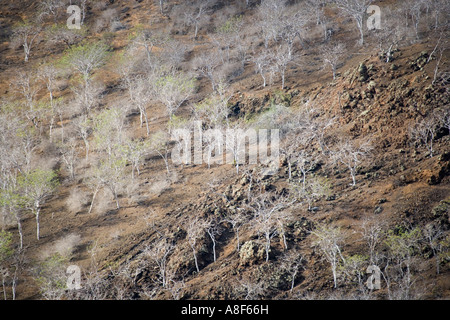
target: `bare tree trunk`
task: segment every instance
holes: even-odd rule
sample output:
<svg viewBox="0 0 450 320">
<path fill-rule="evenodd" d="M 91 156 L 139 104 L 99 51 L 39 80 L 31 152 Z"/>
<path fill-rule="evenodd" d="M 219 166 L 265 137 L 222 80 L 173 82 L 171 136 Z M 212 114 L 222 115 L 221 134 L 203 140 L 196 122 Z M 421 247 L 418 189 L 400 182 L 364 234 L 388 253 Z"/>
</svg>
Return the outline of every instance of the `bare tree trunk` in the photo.
<svg viewBox="0 0 450 320">
<path fill-rule="evenodd" d="M 196 254 L 196 251 L 194 247 L 195 246 L 191 246 L 193 251 L 194 259 L 197 272 L 197 273 L 199 272 L 199 268 Z"/>
<path fill-rule="evenodd" d="M 30 51 L 29 47 L 25 44 L 23 45 L 25 57 L 24 60 L 26 62 L 28 62 L 29 58 Z"/>
<path fill-rule="evenodd" d="M 20 241 L 20 249 L 23 249 L 23 232 L 21 220 L 19 215 L 16 211 L 14 214 L 17 222 L 19 235 Z"/>
<path fill-rule="evenodd" d="M 443 54 L 443 50 L 441 50 L 440 53 L 439 57 L 438 57 L 434 71 L 434 77 L 433 75 L 432 85 L 434 85 L 436 83 L 439 67 Z"/>
<path fill-rule="evenodd" d="M 38 207 L 35 213 L 36 223 L 36 230 L 37 240 L 40 240 L 40 218 L 39 220 L 40 214 L 40 207 Z"/>
<path fill-rule="evenodd" d="M 116 204 L 116 208 L 119 209 L 120 209 L 120 206 L 117 193 L 114 189 L 113 193 Z"/>
<path fill-rule="evenodd" d="M 4 300 L 7 300 L 6 289 L 5 277 L 2 277 L 2 283 L 4 298 Z"/>
<path fill-rule="evenodd" d="M 357 24 L 360 34 L 360 45 L 363 45 L 364 43 L 364 30 L 362 17 L 361 19 L 357 18 L 356 21 L 357 19 Z"/>
<path fill-rule="evenodd" d="M 295 278 L 298 271 L 297 272 L 297 268 L 292 275 L 291 287 L 290 292 L 292 292 L 294 287 L 295 282 Z"/>
<path fill-rule="evenodd" d="M 12 300 L 15 300 L 16 296 L 16 290 L 17 282 L 18 278 L 17 273 L 18 266 L 15 266 L 15 271 L 13 276 L 12 285 Z"/>
<path fill-rule="evenodd" d="M 213 243 L 213 261 L 216 262 L 216 249 L 215 251 L 216 243 L 215 238 L 212 232 L 208 228 L 207 232 L 209 235 Z"/>
<path fill-rule="evenodd" d="M 265 247 L 266 255 L 266 262 L 268 262 L 269 258 L 269 256 L 271 240 L 270 238 L 271 238 L 269 233 L 266 233 L 266 243 Z"/>
<path fill-rule="evenodd" d="M 354 168 L 352 166 L 350 169 L 352 180 L 352 186 L 355 186 L 356 184 L 356 176 L 355 178 L 356 173 Z"/>
<path fill-rule="evenodd" d="M 89 158 L 89 141 L 87 139 L 83 139 L 85 146 L 85 158 L 87 162 Z"/>
<path fill-rule="evenodd" d="M 150 135 L 150 131 L 149 126 L 147 115 L 145 109 L 144 112 L 144 117 L 146 125 L 146 131 L 148 137 Z"/>
<path fill-rule="evenodd" d="M 95 198 L 99 190 L 99 189 L 97 186 L 96 189 L 94 191 L 90 206 L 88 213 L 90 214 L 92 210 Z"/>
<path fill-rule="evenodd" d="M 198 31 L 198 23 L 195 23 L 195 26 L 194 39 L 197 39 Z"/>
<path fill-rule="evenodd" d="M 64 140 L 64 131 L 63 118 L 61 113 L 60 112 L 59 117 L 61 125 L 61 138 L 63 142 Z"/>
<path fill-rule="evenodd" d="M 290 160 L 288 160 L 288 179 L 290 180 L 292 177 L 292 165 Z"/>
</svg>

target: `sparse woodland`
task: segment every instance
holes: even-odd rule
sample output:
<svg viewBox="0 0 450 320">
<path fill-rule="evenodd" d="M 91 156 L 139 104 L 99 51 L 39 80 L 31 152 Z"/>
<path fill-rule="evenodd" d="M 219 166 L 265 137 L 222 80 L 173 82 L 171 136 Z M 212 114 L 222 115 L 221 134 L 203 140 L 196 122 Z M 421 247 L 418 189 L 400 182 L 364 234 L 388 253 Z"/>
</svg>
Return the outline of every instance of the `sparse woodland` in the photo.
<svg viewBox="0 0 450 320">
<path fill-rule="evenodd" d="M 374 1 L 370 0 L 190 0 L 184 1 L 125 0 L 31 0 L 1 2 L 0 13 L 0 274 L 2 299 L 387 299 L 448 299 L 450 295 L 450 134 L 449 63 L 450 3 L 445 0 Z M 268 174 L 270 163 L 254 164 L 238 151 L 238 142 L 224 145 L 218 133 L 227 131 L 242 132 L 248 129 L 279 129 L 279 162 L 275 174 Z M 80 7 L 80 29 L 67 29 L 68 5 Z M 67 267 L 79 265 L 81 289 L 67 287 Z M 176 141 L 178 132 L 206 132 L 197 151 L 190 136 Z M 185 149 L 201 152 L 201 165 L 185 153 L 174 163 L 172 151 Z M 379 272 L 380 289 L 368 284 L 374 265 Z M 232 162 L 217 158 L 223 154 Z"/>
</svg>

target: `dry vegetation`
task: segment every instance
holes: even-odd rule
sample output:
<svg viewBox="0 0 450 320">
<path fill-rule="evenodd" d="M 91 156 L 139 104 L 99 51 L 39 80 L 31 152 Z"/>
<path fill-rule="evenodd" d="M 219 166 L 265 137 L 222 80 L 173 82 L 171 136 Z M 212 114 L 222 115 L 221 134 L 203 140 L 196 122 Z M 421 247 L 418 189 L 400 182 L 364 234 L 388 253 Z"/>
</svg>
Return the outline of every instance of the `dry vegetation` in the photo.
<svg viewBox="0 0 450 320">
<path fill-rule="evenodd" d="M 29 0 L 1 2 L 0 9 L 0 273 L 3 299 L 448 299 L 450 295 L 450 199 L 449 2 L 444 0 L 375 1 L 365 0 L 253 0 L 243 1 L 195 0 L 183 1 Z M 201 147 L 206 155 L 201 165 L 186 158 L 174 164 L 170 153 L 178 144 L 173 134 L 182 129 L 215 132 L 250 129 L 280 129 L 280 164 L 275 174 L 266 174 L 271 165 L 243 163 L 234 146 L 223 150 L 234 158 L 231 163 L 217 164 L 215 140 L 205 135 Z M 80 267 L 82 289 L 68 289 L 66 269 L 72 264 Z M 68 4 L 79 5 L 81 29 L 66 28 Z M 379 5 L 382 22 L 370 31 L 365 23 L 373 16 L 368 5 Z M 381 272 L 381 289 L 366 286 L 373 266 Z"/>
</svg>

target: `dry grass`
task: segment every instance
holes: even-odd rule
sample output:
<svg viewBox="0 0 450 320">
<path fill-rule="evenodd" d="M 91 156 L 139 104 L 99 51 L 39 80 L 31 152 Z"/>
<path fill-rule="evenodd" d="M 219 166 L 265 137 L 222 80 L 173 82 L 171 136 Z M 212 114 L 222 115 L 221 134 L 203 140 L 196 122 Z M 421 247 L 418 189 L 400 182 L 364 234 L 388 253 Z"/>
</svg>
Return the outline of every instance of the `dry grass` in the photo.
<svg viewBox="0 0 450 320">
<path fill-rule="evenodd" d="M 66 207 L 69 212 L 75 214 L 85 211 L 90 203 L 90 197 L 89 193 L 85 191 L 80 188 L 73 188 L 75 189 L 71 189 L 69 196 L 66 201 Z"/>
<path fill-rule="evenodd" d="M 47 247 L 43 249 L 40 255 L 41 259 L 44 260 L 55 254 L 58 254 L 66 258 L 70 258 L 75 249 L 81 242 L 81 235 L 73 233 L 70 233 L 57 240 L 52 243 Z"/>
</svg>

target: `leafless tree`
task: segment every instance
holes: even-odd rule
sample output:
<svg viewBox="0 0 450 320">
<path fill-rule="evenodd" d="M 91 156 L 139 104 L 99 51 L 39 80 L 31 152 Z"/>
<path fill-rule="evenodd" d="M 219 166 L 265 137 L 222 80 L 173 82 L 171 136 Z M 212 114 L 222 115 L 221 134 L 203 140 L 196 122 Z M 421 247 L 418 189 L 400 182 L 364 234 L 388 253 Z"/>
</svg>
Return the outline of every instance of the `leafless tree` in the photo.
<svg viewBox="0 0 450 320">
<path fill-rule="evenodd" d="M 300 171 L 302 174 L 302 183 L 303 189 L 306 189 L 306 177 L 308 173 L 312 171 L 315 167 L 317 163 L 317 160 L 309 153 L 304 149 L 301 149 L 295 156 L 294 154 L 294 159 L 296 159 L 296 166 Z"/>
<path fill-rule="evenodd" d="M 51 113 L 49 137 L 52 138 L 52 131 L 54 124 L 56 112 L 54 95 L 54 91 L 57 89 L 56 84 L 56 79 L 58 74 L 58 70 L 54 65 L 50 64 L 44 64 L 39 68 L 38 75 L 41 80 L 44 81 L 46 87 L 49 94 L 50 109 Z"/>
<path fill-rule="evenodd" d="M 203 157 L 206 161 L 209 169 L 211 166 L 211 164 L 223 164 L 223 150 L 222 146 L 224 141 L 223 134 L 219 129 L 209 129 L 202 133 L 203 153 Z"/>
<path fill-rule="evenodd" d="M 410 0 L 406 1 L 403 1 L 401 5 L 401 9 L 404 13 L 407 19 L 410 19 L 412 23 L 415 33 L 416 39 L 419 39 L 419 29 L 420 23 L 423 17 L 423 12 L 425 8 L 426 4 L 427 1 L 419 0 L 417 1 Z"/>
<path fill-rule="evenodd" d="M 42 65 L 39 69 L 38 74 L 39 78 L 43 80 L 49 94 L 49 99 L 51 104 L 53 105 L 54 96 L 54 92 L 57 88 L 56 84 L 56 80 L 58 75 L 58 70 L 54 65 L 50 63 L 47 63 Z"/>
<path fill-rule="evenodd" d="M 17 78 L 12 81 L 11 86 L 13 90 L 19 94 L 19 96 L 25 100 L 26 109 L 26 117 L 30 120 L 36 125 L 35 121 L 36 101 L 36 96 L 39 90 L 36 81 L 36 74 L 31 71 L 20 71 L 17 76 Z"/>
<path fill-rule="evenodd" d="M 271 245 L 271 239 L 276 235 L 280 229 L 280 223 L 284 225 L 290 218 L 289 214 L 282 210 L 290 205 L 290 203 L 286 198 L 280 197 L 276 198 L 276 196 L 268 193 L 258 194 L 251 199 L 248 208 L 253 214 L 254 216 L 251 223 L 254 231 L 258 234 L 263 236 L 265 240 L 266 261 L 268 262 Z"/>
<path fill-rule="evenodd" d="M 292 179 L 292 170 L 295 163 L 298 160 L 299 150 L 304 150 L 300 152 L 306 152 L 306 149 L 314 137 L 313 133 L 310 128 L 311 124 L 311 118 L 312 110 L 303 109 L 299 111 L 295 110 L 295 111 L 282 104 L 276 104 L 258 118 L 254 125 L 257 128 L 269 128 L 278 129 L 280 135 L 279 152 L 287 162 L 288 166 L 288 179 Z"/>
<path fill-rule="evenodd" d="M 347 15 L 354 19 L 360 34 L 360 39 L 359 41 L 360 45 L 364 45 L 364 18 L 367 12 L 368 7 L 372 4 L 373 0 L 335 0 L 336 5 L 340 9 Z"/>
<path fill-rule="evenodd" d="M 169 148 L 170 136 L 168 132 L 164 130 L 159 130 L 159 131 L 150 136 L 150 148 L 151 152 L 155 152 L 157 154 L 163 159 L 166 169 L 168 175 L 170 174 L 169 161 L 169 155 L 170 151 Z"/>
<path fill-rule="evenodd" d="M 101 43 L 94 43 L 92 44 L 80 45 L 76 47 L 72 47 L 67 53 L 63 60 L 64 63 L 78 72 L 82 78 L 82 85 L 78 87 L 73 88 L 76 98 L 76 99 L 84 112 L 88 114 L 90 110 L 95 104 L 96 100 L 102 89 L 101 84 L 92 82 L 92 77 L 95 70 L 102 66 L 105 63 L 108 56 L 108 47 Z"/>
<path fill-rule="evenodd" d="M 439 274 L 440 272 L 441 252 L 443 251 L 444 247 L 442 239 L 445 237 L 445 233 L 441 226 L 435 223 L 429 223 L 424 227 L 423 231 L 423 235 L 435 258 L 436 264 L 436 273 Z"/>
<path fill-rule="evenodd" d="M 184 22 L 185 24 L 194 28 L 194 39 L 197 39 L 198 32 L 204 22 L 206 22 L 208 18 L 208 11 L 209 11 L 208 7 L 210 4 L 210 0 L 199 0 L 194 3 L 194 6 L 190 6 L 185 9 L 189 10 L 184 12 Z"/>
<path fill-rule="evenodd" d="M 116 209 L 120 209 L 119 193 L 123 188 L 126 183 L 125 174 L 125 163 L 122 159 L 118 159 L 114 157 L 112 157 L 104 161 L 102 161 L 93 169 L 93 173 L 91 176 L 91 184 L 93 187 L 94 192 L 92 197 L 91 206 L 93 205 L 95 197 L 97 193 L 101 188 L 106 187 L 110 191 L 113 196 L 114 200 L 116 204 Z"/>
<path fill-rule="evenodd" d="M 237 289 L 239 291 L 243 290 L 245 295 L 243 300 L 253 300 L 260 299 L 264 295 L 266 291 L 265 284 L 263 281 L 256 281 L 250 276 L 243 276 L 242 278 L 238 280 L 238 284 Z"/>
<path fill-rule="evenodd" d="M 158 65 L 154 55 L 153 49 L 158 46 L 163 46 L 167 41 L 167 36 L 159 31 L 159 33 L 146 28 L 137 27 L 132 33 L 130 37 L 130 48 L 136 48 L 143 47 L 145 50 L 147 56 L 148 66 L 151 69 L 155 69 Z"/>
<path fill-rule="evenodd" d="M 432 12 L 431 16 L 434 16 L 434 29 L 438 29 L 441 27 L 445 27 L 446 23 L 448 26 L 448 19 L 445 19 L 446 15 L 450 12 L 450 6 L 448 2 L 444 0 L 431 0 L 433 1 L 429 1 L 425 2 L 425 6 L 427 6 L 427 13 L 428 11 L 428 6 Z M 441 21 L 441 17 L 444 17 L 444 21 Z"/>
<path fill-rule="evenodd" d="M 211 36 L 213 40 L 212 42 L 215 46 L 223 64 L 228 64 L 231 62 L 232 50 L 240 41 L 239 40 L 243 33 L 241 31 L 243 30 L 244 22 L 241 16 L 235 16 L 228 19 L 225 23 L 221 25 L 216 28 L 216 32 Z"/>
<path fill-rule="evenodd" d="M 53 21 L 56 23 L 59 16 L 61 12 L 61 9 L 65 7 L 67 2 L 68 1 L 62 0 L 64 1 L 58 0 L 40 0 L 38 6 L 39 6 L 38 13 L 38 20 L 40 20 L 41 21 L 44 17 L 49 16 L 53 16 Z"/>
<path fill-rule="evenodd" d="M 89 137 L 92 131 L 92 124 L 90 119 L 85 115 L 81 115 L 80 117 L 76 118 L 73 122 L 75 126 L 78 136 L 83 140 L 85 147 L 85 158 L 87 162 L 89 158 L 89 152 L 90 146 Z"/>
<path fill-rule="evenodd" d="M 378 246 L 382 244 L 386 234 L 386 227 L 384 222 L 377 218 L 373 218 L 369 219 L 365 219 L 362 224 L 362 232 L 361 230 L 362 237 L 367 244 L 369 251 L 369 262 L 373 265 L 378 265 L 380 257 L 378 255 L 376 250 Z"/>
<path fill-rule="evenodd" d="M 217 219 L 211 218 L 206 222 L 206 231 L 210 238 L 212 242 L 213 257 L 213 261 L 216 262 L 216 248 L 217 238 L 222 232 L 223 231 L 219 221 Z"/>
<path fill-rule="evenodd" d="M 82 288 L 78 290 L 72 290 L 67 293 L 72 294 L 68 297 L 71 299 L 90 300 L 105 300 L 110 292 L 110 283 L 108 282 L 107 275 L 102 272 L 100 264 L 97 259 L 98 251 L 98 243 L 94 242 L 88 249 L 89 258 L 90 258 L 89 264 L 83 273 L 82 284 Z"/>
<path fill-rule="evenodd" d="M 151 99 L 151 91 L 149 87 L 148 78 L 137 76 L 132 80 L 128 82 L 130 83 L 126 83 L 132 105 L 138 108 L 140 115 L 140 126 L 143 127 L 144 120 L 145 122 L 147 133 L 147 137 L 150 133 L 149 122 L 147 116 L 147 107 Z"/>
<path fill-rule="evenodd" d="M 304 257 L 299 253 L 295 251 L 289 251 L 284 254 L 282 258 L 281 267 L 285 270 L 289 272 L 291 279 L 291 286 L 290 290 L 292 293 L 295 283 L 296 277 L 300 270 L 304 268 L 303 266 L 304 262 Z"/>
<path fill-rule="evenodd" d="M 22 194 L 22 201 L 27 209 L 31 210 L 36 220 L 36 232 L 37 240 L 40 240 L 40 213 L 44 202 L 55 190 L 58 184 L 56 173 L 51 170 L 46 170 L 36 169 L 19 176 L 17 181 L 19 189 Z"/>
<path fill-rule="evenodd" d="M 344 239 L 344 235 L 340 228 L 326 225 L 319 225 L 315 230 L 311 232 L 314 238 L 313 246 L 319 249 L 325 259 L 331 266 L 334 282 L 334 288 L 337 288 L 337 281 L 338 267 L 341 260 L 345 261 L 341 251 L 342 243 Z"/>
<path fill-rule="evenodd" d="M 14 269 L 14 271 L 11 276 L 12 280 L 11 288 L 12 294 L 12 300 L 16 300 L 16 293 L 17 287 L 19 280 L 19 276 L 23 275 L 24 270 L 26 265 L 26 260 L 25 249 L 24 251 L 22 247 L 21 250 L 16 250 L 16 252 L 13 256 L 13 260 L 12 265 Z"/>
<path fill-rule="evenodd" d="M 271 83 L 271 82 L 276 71 L 276 67 L 275 58 L 273 52 L 269 49 L 264 49 L 259 53 L 257 53 L 252 56 L 251 59 L 255 66 L 255 71 L 262 77 L 263 81 L 263 87 L 265 87 L 267 83 Z M 266 78 L 269 77 L 269 79 Z"/>
<path fill-rule="evenodd" d="M 113 289 L 110 291 L 115 291 L 113 296 L 115 300 L 119 300 L 132 299 L 132 291 L 136 288 L 138 277 L 143 271 L 143 267 L 141 264 L 133 265 L 131 260 L 127 258 L 127 260 L 117 266 L 112 267 L 111 265 L 109 268 L 109 272 L 108 276 L 109 280 L 109 285 Z"/>
<path fill-rule="evenodd" d="M 415 142 L 424 144 L 428 150 L 430 158 L 433 157 L 433 151 L 434 153 L 433 144 L 434 140 L 438 126 L 439 120 L 436 116 L 436 114 L 432 114 L 427 117 L 416 123 L 414 126 L 410 127 L 410 136 Z"/>
<path fill-rule="evenodd" d="M 45 30 L 45 36 L 47 41 L 52 44 L 64 43 L 69 50 L 74 44 L 75 44 L 81 41 L 85 37 L 86 29 L 69 29 L 64 25 L 55 25 L 50 27 Z"/>
<path fill-rule="evenodd" d="M 92 109 L 96 107 L 100 103 L 101 94 L 104 88 L 103 84 L 97 81 L 89 81 L 81 85 L 72 86 L 71 89 L 74 95 L 74 101 L 75 105 L 81 113 L 88 114 L 90 113 Z"/>
<path fill-rule="evenodd" d="M 208 129 L 202 133 L 203 142 L 205 145 L 205 149 L 207 153 L 208 167 L 211 160 L 216 160 L 216 163 L 221 163 L 220 157 L 222 154 L 222 148 L 224 140 L 222 129 L 229 127 L 229 102 L 233 93 L 226 84 L 219 83 L 216 88 L 215 92 L 201 102 L 193 106 L 194 119 L 200 123 L 202 127 Z M 217 159 L 213 159 L 213 151 L 216 158 Z"/>
<path fill-rule="evenodd" d="M 172 119 L 172 118 L 179 107 L 187 100 L 191 97 L 194 92 L 195 88 L 195 82 L 193 78 L 188 74 L 180 73 L 175 73 L 177 74 L 163 76 L 157 79 L 154 84 L 154 89 L 153 93 L 159 101 L 163 103 L 166 108 L 169 118 Z"/>
<path fill-rule="evenodd" d="M 283 45 L 276 47 L 275 62 L 277 67 L 277 71 L 280 73 L 281 79 L 281 88 L 283 91 L 285 87 L 285 83 L 286 71 L 288 66 L 292 61 L 294 58 L 294 56 L 291 49 L 287 46 L 281 46 Z"/>
<path fill-rule="evenodd" d="M 94 118 L 92 122 L 93 134 L 93 138 L 95 142 L 95 146 L 98 152 L 104 153 L 104 155 L 95 168 L 88 184 L 92 186 L 93 194 L 93 198 L 91 202 L 91 208 L 97 193 L 101 188 L 105 187 L 110 190 L 115 200 L 117 209 L 121 208 L 120 207 L 118 195 L 125 185 L 125 169 L 127 161 L 123 156 L 120 148 L 123 144 L 123 130 L 125 114 L 121 108 L 117 107 L 113 107 L 103 111 Z M 84 133 L 85 128 L 82 123 L 80 130 Z"/>
<path fill-rule="evenodd" d="M 16 48 L 19 46 L 22 46 L 24 51 L 24 61 L 28 62 L 31 51 L 35 44 L 39 42 L 39 38 L 42 28 L 38 24 L 34 24 L 30 22 L 24 22 L 16 25 L 12 31 L 11 40 L 11 45 Z"/>
<path fill-rule="evenodd" d="M 307 134 L 311 136 L 313 140 L 316 140 L 323 154 L 328 154 L 330 151 L 327 144 L 328 137 L 328 133 L 333 126 L 337 124 L 338 117 L 334 116 L 324 115 L 320 115 L 320 110 L 315 105 L 310 106 L 308 104 L 303 115 L 307 118 L 304 118 L 308 120 L 304 122 L 304 129 Z"/>
<path fill-rule="evenodd" d="M 20 135 L 20 137 L 17 142 L 19 147 L 18 151 L 21 153 L 14 156 L 17 156 L 14 160 L 16 165 L 20 165 L 20 172 L 25 173 L 29 172 L 32 168 L 32 158 L 37 147 L 40 141 L 36 135 L 36 131 L 32 128 L 25 125 L 23 125 L 18 128 L 19 130 L 15 131 Z"/>
<path fill-rule="evenodd" d="M 369 142 L 365 141 L 360 143 L 359 145 L 355 143 L 350 140 L 341 140 L 335 147 L 331 155 L 334 163 L 340 163 L 344 165 L 349 169 L 352 179 L 352 186 L 356 186 L 356 176 L 358 167 L 362 160 L 368 157 L 369 153 L 372 148 Z"/>
<path fill-rule="evenodd" d="M 248 219 L 241 208 L 240 208 L 235 211 L 236 212 L 227 211 L 227 215 L 224 219 L 225 223 L 230 223 L 236 237 L 236 250 L 239 251 L 240 247 L 240 230 L 243 225 L 248 221 Z"/>
<path fill-rule="evenodd" d="M 442 33 L 440 37 L 441 38 L 439 38 L 435 47 L 430 55 L 428 60 L 427 63 L 433 56 L 435 52 L 437 56 L 436 59 L 436 64 L 434 70 L 432 83 L 433 85 L 437 82 L 439 74 L 439 70 L 441 66 L 441 62 L 444 55 L 444 52 L 448 50 L 449 48 L 449 44 L 448 40 L 441 41 Z"/>
<path fill-rule="evenodd" d="M 168 276 L 168 258 L 172 253 L 175 247 L 173 243 L 169 241 L 169 239 L 162 238 L 157 241 L 151 245 L 147 246 L 144 251 L 144 255 L 157 267 L 158 273 L 158 277 L 157 281 L 163 288 L 167 288 L 171 279 Z"/>
<path fill-rule="evenodd" d="M 328 41 L 330 38 L 330 28 L 331 20 L 325 13 L 325 9 L 331 1 L 329 0 L 307 0 L 304 5 L 307 7 L 305 11 L 314 14 L 310 17 L 315 20 L 316 25 L 321 27 L 324 38 L 324 41 Z"/>
<path fill-rule="evenodd" d="M 80 21 L 81 25 L 84 25 L 84 23 L 86 15 L 87 7 L 87 2 L 90 0 L 80 0 L 81 10 L 81 17 Z"/>
<path fill-rule="evenodd" d="M 66 113 L 69 106 L 62 98 L 58 98 L 53 100 L 53 104 L 52 102 L 53 107 L 52 111 L 53 111 L 55 117 L 57 116 L 59 120 L 59 124 L 61 129 L 61 140 L 65 140 L 65 134 L 64 117 L 65 113 Z M 52 126 L 55 123 L 51 122 Z M 51 119 L 51 121 L 56 121 L 53 119 Z"/>
<path fill-rule="evenodd" d="M 187 223 L 186 227 L 187 237 L 188 242 L 193 252 L 194 260 L 197 273 L 200 271 L 197 258 L 197 244 L 200 239 L 205 236 L 205 230 L 207 226 L 207 221 L 204 219 L 197 216 L 194 218 L 190 219 Z"/>
<path fill-rule="evenodd" d="M 278 0 L 262 0 L 257 10 L 257 15 L 259 19 L 259 24 L 264 40 L 264 44 L 266 49 L 268 48 L 271 40 L 276 41 L 280 33 L 286 12 L 286 2 Z"/>
<path fill-rule="evenodd" d="M 184 61 L 185 63 L 187 53 L 191 50 L 191 45 L 188 43 L 184 43 L 176 39 L 171 38 L 164 42 L 162 46 L 163 50 L 160 55 L 161 63 L 164 67 L 169 69 L 168 73 L 172 72 L 172 73 L 177 71 L 182 70 L 182 65 Z"/>
<path fill-rule="evenodd" d="M 248 140 L 249 152 L 248 156 L 249 158 L 249 162 L 256 162 L 256 154 L 252 148 L 257 146 L 257 138 L 256 131 L 252 129 L 245 128 L 245 124 L 240 121 L 233 122 L 229 122 L 225 132 L 225 140 L 226 162 L 234 165 L 236 170 L 236 174 L 239 174 L 239 170 L 240 166 L 245 164 L 247 156 L 245 152 L 246 145 Z"/>
<path fill-rule="evenodd" d="M 118 106 L 114 106 L 104 110 L 92 119 L 93 137 L 96 149 L 101 152 L 105 152 L 109 158 L 116 156 L 116 157 L 121 158 L 120 149 L 119 147 L 123 145 L 124 139 L 124 129 L 126 117 L 126 113 L 125 110 Z"/>
<path fill-rule="evenodd" d="M 74 179 L 75 175 L 75 163 L 77 159 L 77 147 L 78 145 L 75 137 L 71 137 L 66 141 L 62 141 L 59 150 L 61 158 L 63 161 L 68 171 L 69 171 L 70 179 Z"/>
<path fill-rule="evenodd" d="M 126 139 L 121 147 L 121 151 L 120 152 L 124 157 L 132 166 L 132 179 L 134 180 L 135 175 L 134 173 L 136 170 L 139 177 L 140 173 L 140 167 L 143 163 L 146 156 L 150 151 L 150 143 L 148 140 L 132 139 Z"/>
<path fill-rule="evenodd" d="M 450 110 L 448 109 L 447 109 L 443 111 L 440 116 L 442 125 L 449 131 L 450 134 Z"/>
<path fill-rule="evenodd" d="M 293 196 L 295 200 L 302 202 L 306 202 L 308 205 L 308 210 L 313 210 L 312 206 L 314 202 L 329 194 L 330 186 L 326 179 L 319 177 L 312 177 L 307 180 L 304 184 L 301 182 L 291 182 L 291 191 Z"/>
<path fill-rule="evenodd" d="M 172 297 L 175 300 L 179 300 L 182 296 L 184 288 L 185 290 L 186 285 L 184 281 L 184 279 L 178 280 L 177 280 L 175 276 L 175 272 L 173 269 L 169 269 L 167 279 L 168 277 L 168 284 L 167 289 L 170 293 Z"/>
<path fill-rule="evenodd" d="M 345 48 L 344 44 L 340 43 L 336 43 L 338 44 L 328 44 L 324 46 L 322 56 L 323 56 L 323 60 L 325 64 L 330 66 L 332 71 L 334 81 L 336 78 L 336 71 L 338 66 L 341 61 L 342 57 L 345 53 Z"/>
<path fill-rule="evenodd" d="M 294 55 L 295 41 L 298 37 L 298 39 L 303 48 L 304 47 L 304 43 L 302 35 L 306 29 L 306 26 L 310 18 L 309 13 L 303 9 L 303 3 L 300 9 L 294 6 L 287 9 L 282 21 L 280 21 L 281 25 L 278 37 L 285 46 L 290 57 Z"/>
<path fill-rule="evenodd" d="M 383 9 L 383 23 L 380 24 L 380 29 L 372 30 L 372 32 L 377 40 L 380 57 L 384 59 L 386 63 L 393 61 L 395 52 L 400 44 L 407 38 L 408 32 L 408 28 L 403 25 L 404 24 L 398 22 L 398 11 L 387 7 Z"/>
<path fill-rule="evenodd" d="M 193 70 L 197 72 L 201 76 L 206 78 L 210 81 L 213 91 L 215 90 L 218 83 L 222 82 L 223 78 L 224 78 L 222 74 L 219 69 L 222 63 L 219 54 L 215 51 L 204 51 L 197 56 L 193 59 L 192 66 Z"/>
</svg>

